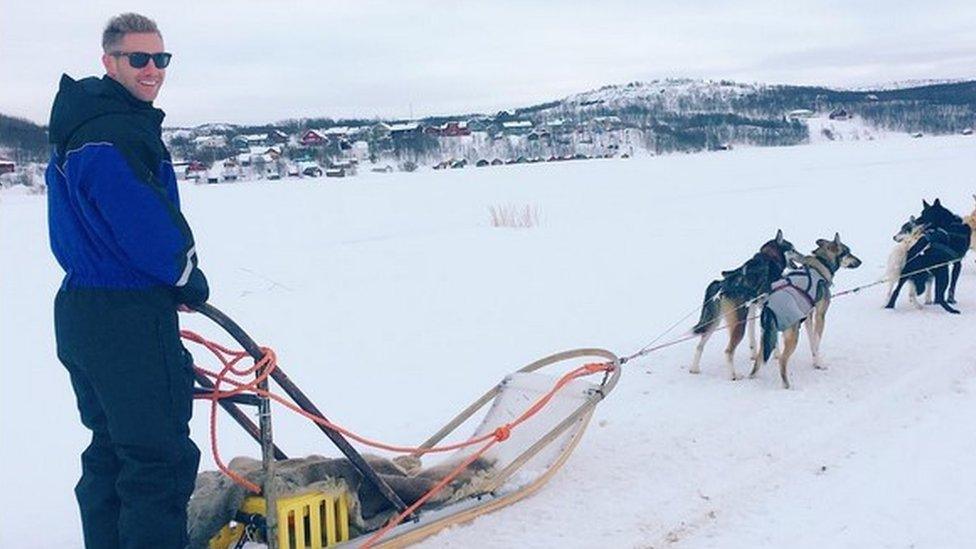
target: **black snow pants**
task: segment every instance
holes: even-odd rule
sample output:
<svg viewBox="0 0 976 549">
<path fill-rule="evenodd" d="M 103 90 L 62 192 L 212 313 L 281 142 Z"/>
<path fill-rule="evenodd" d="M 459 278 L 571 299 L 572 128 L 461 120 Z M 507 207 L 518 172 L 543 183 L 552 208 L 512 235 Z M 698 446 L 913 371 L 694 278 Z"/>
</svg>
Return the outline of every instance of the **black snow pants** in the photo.
<svg viewBox="0 0 976 549">
<path fill-rule="evenodd" d="M 74 289 L 62 289 L 55 300 L 55 327 L 58 356 L 68 370 L 83 424 L 92 432 L 91 443 L 81 456 L 82 476 L 75 490 L 81 513 L 85 544 L 88 549 L 116 548 L 181 549 L 187 545 L 186 506 L 194 487 L 200 452 L 189 437 L 189 422 L 192 412 L 192 359 L 180 342 L 175 301 L 167 288 L 144 290 Z"/>
</svg>

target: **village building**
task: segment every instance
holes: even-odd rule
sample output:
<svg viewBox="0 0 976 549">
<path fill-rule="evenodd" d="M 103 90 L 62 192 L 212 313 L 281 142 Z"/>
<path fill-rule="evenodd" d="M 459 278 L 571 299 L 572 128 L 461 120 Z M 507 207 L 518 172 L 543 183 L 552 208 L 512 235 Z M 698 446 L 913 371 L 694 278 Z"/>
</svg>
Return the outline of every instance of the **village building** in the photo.
<svg viewBox="0 0 976 549">
<path fill-rule="evenodd" d="M 468 126 L 467 122 L 450 121 L 445 123 L 439 128 L 440 132 L 439 135 L 446 137 L 457 137 L 470 135 L 471 131 Z"/>
<path fill-rule="evenodd" d="M 329 140 L 324 134 L 324 130 L 309 129 L 304 132 L 301 137 L 300 140 L 301 145 L 308 147 L 326 146 L 329 142 Z"/>
<path fill-rule="evenodd" d="M 288 142 L 288 135 L 284 131 L 277 129 L 270 129 L 268 133 L 268 144 L 283 144 Z"/>
<path fill-rule="evenodd" d="M 410 122 L 408 123 L 402 123 L 392 124 L 388 126 L 389 130 L 389 136 L 393 139 L 403 139 L 419 137 L 422 133 L 422 128 L 420 124 L 416 122 Z"/>
<path fill-rule="evenodd" d="M 223 135 L 204 135 L 193 138 L 192 142 L 196 148 L 213 149 L 227 147 L 227 138 Z"/>
<path fill-rule="evenodd" d="M 525 120 L 518 120 L 516 121 L 510 121 L 502 122 L 501 127 L 503 133 L 509 135 L 526 135 L 533 129 L 533 125 L 531 121 Z"/>
</svg>

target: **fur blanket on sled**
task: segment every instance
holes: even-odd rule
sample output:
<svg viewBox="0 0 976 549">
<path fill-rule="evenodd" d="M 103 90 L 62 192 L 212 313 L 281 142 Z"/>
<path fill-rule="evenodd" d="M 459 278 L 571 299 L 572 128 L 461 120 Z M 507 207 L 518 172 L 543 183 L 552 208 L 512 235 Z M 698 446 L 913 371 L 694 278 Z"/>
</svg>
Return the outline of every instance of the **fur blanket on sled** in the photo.
<svg viewBox="0 0 976 549">
<path fill-rule="evenodd" d="M 279 498 L 326 490 L 343 489 L 350 495 L 350 522 L 353 529 L 360 532 L 375 530 L 385 524 L 393 514 L 393 508 L 346 458 L 329 458 L 314 455 L 304 458 L 276 461 L 273 483 Z M 245 489 L 218 471 L 208 471 L 199 474 L 188 507 L 188 526 L 191 549 L 206 548 L 210 539 L 225 525 L 232 520 L 247 494 Z M 457 462 L 447 462 L 424 470 L 418 458 L 403 456 L 390 460 L 376 456 L 364 455 L 366 460 L 407 505 L 414 503 L 456 467 Z M 435 508 L 484 492 L 493 471 L 493 463 L 481 457 L 470 465 L 467 470 L 425 504 L 425 508 Z M 230 462 L 229 467 L 252 482 L 262 486 L 264 479 L 260 461 L 239 456 Z"/>
</svg>

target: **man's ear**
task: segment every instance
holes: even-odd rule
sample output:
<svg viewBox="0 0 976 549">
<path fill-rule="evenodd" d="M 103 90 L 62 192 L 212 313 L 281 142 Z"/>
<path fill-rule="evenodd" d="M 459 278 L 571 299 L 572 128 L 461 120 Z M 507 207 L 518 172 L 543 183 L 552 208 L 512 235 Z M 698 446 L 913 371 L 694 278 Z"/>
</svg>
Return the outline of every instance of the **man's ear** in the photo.
<svg viewBox="0 0 976 549">
<path fill-rule="evenodd" d="M 115 57 L 107 53 L 104 53 L 101 59 L 107 75 L 114 78 L 117 74 L 117 66 L 118 58 Z"/>
</svg>

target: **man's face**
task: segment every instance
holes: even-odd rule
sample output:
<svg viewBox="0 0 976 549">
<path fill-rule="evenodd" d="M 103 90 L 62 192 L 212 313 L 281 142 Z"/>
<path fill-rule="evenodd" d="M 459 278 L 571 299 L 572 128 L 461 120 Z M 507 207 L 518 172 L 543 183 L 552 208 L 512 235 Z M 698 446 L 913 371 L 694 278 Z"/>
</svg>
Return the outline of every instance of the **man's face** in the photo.
<svg viewBox="0 0 976 549">
<path fill-rule="evenodd" d="M 165 69 L 157 68 L 154 61 L 150 60 L 148 64 L 141 68 L 134 68 L 130 65 L 129 58 L 125 56 L 112 56 L 111 52 L 103 55 L 102 59 L 107 75 L 120 83 L 134 96 L 142 101 L 151 102 L 156 98 L 165 78 Z M 151 54 L 164 52 L 163 40 L 159 34 L 153 33 L 127 33 L 114 51 L 123 53 L 142 52 Z"/>
</svg>

